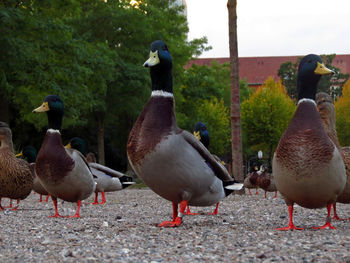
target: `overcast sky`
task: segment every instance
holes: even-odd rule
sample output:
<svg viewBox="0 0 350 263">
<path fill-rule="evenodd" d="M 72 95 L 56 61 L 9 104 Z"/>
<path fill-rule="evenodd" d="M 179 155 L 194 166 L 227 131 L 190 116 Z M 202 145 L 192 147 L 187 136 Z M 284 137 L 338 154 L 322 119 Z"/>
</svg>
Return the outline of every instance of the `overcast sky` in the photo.
<svg viewBox="0 0 350 263">
<path fill-rule="evenodd" d="M 237 0 L 238 32 L 238 51 L 240 57 L 249 56 L 272 56 L 295 55 L 304 55 L 309 53 L 324 54 L 350 54 L 350 0 L 258 0 Z M 214 48 L 210 51 L 203 53 L 201 57 L 229 57 L 228 36 L 228 21 L 227 0 L 186 0 L 189 28 L 189 39 L 207 36 L 209 44 Z"/>
</svg>

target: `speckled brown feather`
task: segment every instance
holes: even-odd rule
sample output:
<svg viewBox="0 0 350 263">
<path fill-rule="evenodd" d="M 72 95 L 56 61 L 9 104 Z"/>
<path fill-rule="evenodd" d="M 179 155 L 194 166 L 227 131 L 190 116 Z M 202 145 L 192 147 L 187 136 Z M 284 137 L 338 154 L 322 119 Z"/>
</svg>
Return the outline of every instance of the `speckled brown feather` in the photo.
<svg viewBox="0 0 350 263">
<path fill-rule="evenodd" d="M 8 128 L 1 127 L 0 142 L 1 140 L 0 153 L 0 197 L 6 197 L 14 199 L 25 199 L 30 193 L 32 189 L 33 183 L 33 179 L 31 171 L 29 165 L 29 163 L 24 160 L 16 158 L 13 152 L 12 143 L 11 130 Z"/>
<path fill-rule="evenodd" d="M 346 170 L 347 180 L 344 190 L 340 196 L 339 197 L 338 195 L 337 202 L 343 203 L 347 203 L 346 204 L 350 203 L 350 147 L 342 147 L 341 150 L 342 155 L 344 162 Z"/>
<path fill-rule="evenodd" d="M 256 188 L 257 188 L 257 185 L 252 183 L 250 179 L 253 174 L 254 173 L 251 173 L 247 174 L 247 175 L 244 181 L 244 187 L 249 189 Z M 255 181 L 256 183 L 256 180 L 252 180 Z"/>
<path fill-rule="evenodd" d="M 177 127 L 174 112 L 174 101 L 173 97 L 166 97 L 154 96 L 156 97 L 151 97 L 140 115 L 136 121 L 129 135 L 127 146 L 128 157 L 133 165 L 138 165 L 148 153 L 152 151 L 159 142 L 165 137 L 171 133 L 174 130 L 182 131 Z M 158 127 L 155 130 L 154 127 Z"/>
<path fill-rule="evenodd" d="M 47 132 L 39 152 L 37 156 L 35 170 L 37 175 L 41 181 L 47 181 L 51 183 L 55 183 L 59 181 L 69 173 L 74 167 L 74 161 L 67 153 L 62 143 L 61 137 L 59 133 L 51 133 Z"/>
<path fill-rule="evenodd" d="M 258 176 L 257 183 L 258 186 L 264 190 L 269 192 L 273 192 L 277 191 L 277 189 L 274 180 L 273 175 L 269 173 L 265 172 L 262 173 L 262 174 Z"/>
<path fill-rule="evenodd" d="M 320 163 L 329 163 L 333 156 L 334 145 L 325 132 L 321 123 L 320 116 L 316 110 L 314 110 L 315 106 L 310 103 L 303 103 L 298 108 L 289 126 L 281 138 L 278 146 L 276 150 L 276 157 L 287 169 L 294 170 L 296 175 L 301 174 L 300 170 L 307 168 L 308 169 L 313 169 L 319 166 Z M 308 115 L 310 117 L 308 122 L 303 122 L 302 120 L 304 115 Z M 300 166 L 301 159 L 305 162 Z"/>
<path fill-rule="evenodd" d="M 340 150 L 340 146 L 336 131 L 336 130 L 335 108 L 332 99 L 327 93 L 321 92 L 316 94 L 316 99 L 317 109 L 318 109 L 322 123 L 326 133 L 331 139 L 337 147 Z"/>
<path fill-rule="evenodd" d="M 343 158 L 346 170 L 347 180 L 345 187 L 341 195 L 337 196 L 337 202 L 344 203 L 350 203 L 350 151 L 350 147 L 341 147 L 338 139 L 336 129 L 336 125 L 335 108 L 331 96 L 323 92 L 321 92 L 316 94 L 316 102 L 318 110 L 319 111 L 323 126 L 327 134 L 334 143 L 339 150 Z"/>
<path fill-rule="evenodd" d="M 343 153 L 344 161 L 346 169 L 346 172 L 349 177 L 350 177 L 350 148 L 349 146 L 347 147 L 343 147 L 341 148 Z"/>
</svg>

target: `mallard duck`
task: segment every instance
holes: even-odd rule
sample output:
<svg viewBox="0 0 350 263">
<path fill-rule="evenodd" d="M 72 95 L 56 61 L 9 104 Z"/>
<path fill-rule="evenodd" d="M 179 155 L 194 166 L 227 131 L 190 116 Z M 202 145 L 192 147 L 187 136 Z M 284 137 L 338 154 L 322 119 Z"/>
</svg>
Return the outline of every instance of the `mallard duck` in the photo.
<svg viewBox="0 0 350 263">
<path fill-rule="evenodd" d="M 36 174 L 35 173 L 35 162 L 37 155 L 37 151 L 33 146 L 29 145 L 25 147 L 24 147 L 22 151 L 18 154 L 17 153 L 16 157 L 23 157 L 30 165 L 33 177 L 33 191 L 41 195 L 40 196 L 39 202 L 42 202 L 42 195 L 46 195 L 47 197 L 45 201 L 46 202 L 48 202 L 49 194 L 46 190 L 41 184 Z"/>
<path fill-rule="evenodd" d="M 29 164 L 24 160 L 16 158 L 13 149 L 12 135 L 11 130 L 7 124 L 3 122 L 0 122 L 0 198 L 6 197 L 12 199 L 22 200 L 26 198 L 31 192 L 33 184 L 33 179 L 30 168 Z M 3 209 L 0 202 L 0 210 L 4 210 Z"/>
<path fill-rule="evenodd" d="M 61 130 L 63 114 L 63 101 L 56 95 L 48 95 L 41 106 L 33 110 L 34 113 L 46 112 L 49 126 L 37 157 L 35 167 L 35 171 L 41 183 L 51 196 L 55 209 L 55 214 L 51 217 L 61 217 L 58 212 L 57 205 L 57 198 L 70 202 L 77 202 L 77 209 L 76 214 L 70 217 L 80 217 L 80 212 L 81 201 L 89 197 L 95 189 L 95 183 L 89 166 L 84 157 L 80 152 L 73 149 L 65 149 L 62 143 L 60 130 Z"/>
<path fill-rule="evenodd" d="M 144 64 L 145 68 L 149 66 L 152 84 L 152 92 L 151 97 L 136 121 L 129 135 L 127 146 L 127 153 L 129 161 L 136 174 L 140 177 L 147 186 L 160 196 L 172 202 L 173 206 L 173 220 L 161 223 L 158 227 L 174 227 L 180 225 L 187 205 L 200 206 L 207 206 L 214 205 L 234 190 L 234 181 L 222 164 L 216 160 L 205 147 L 190 133 L 177 127 L 174 109 L 174 98 L 172 84 L 172 60 L 167 45 L 161 41 L 156 41 L 151 44 L 150 58 Z M 178 204 L 180 204 L 180 210 L 178 214 Z"/>
<path fill-rule="evenodd" d="M 284 228 L 279 228 L 276 230 L 284 230 L 303 229 L 295 227 L 292 219 L 294 203 L 310 209 L 327 207 L 328 211 L 328 216 L 325 225 L 315 229 L 333 228 L 330 222 L 330 215 L 331 207 L 343 190 L 345 186 L 346 180 L 345 167 L 340 153 L 335 145 L 324 130 L 321 119 L 316 107 L 315 98 L 318 83 L 321 75 L 334 73 L 324 66 L 320 57 L 312 54 L 304 57 L 301 61 L 298 68 L 297 84 L 298 94 L 298 105 L 295 113 L 289 125 L 282 136 L 280 140 L 274 155 L 272 168 L 276 184 L 278 190 L 283 196 L 289 208 L 289 225 Z"/>
<path fill-rule="evenodd" d="M 350 156 L 347 151 L 345 146 L 342 148 L 339 143 L 336 131 L 336 124 L 335 109 L 332 98 L 329 94 L 322 92 L 316 94 L 316 100 L 318 111 L 319 111 L 323 126 L 327 134 L 331 139 L 334 143 L 342 155 L 345 165 L 347 178 L 345 187 L 343 191 L 337 198 L 337 202 L 342 203 L 346 203 L 346 204 L 350 203 Z M 338 216 L 336 210 L 336 203 L 333 204 L 334 211 L 334 215 L 333 219 L 338 220 L 344 220 Z"/>
<path fill-rule="evenodd" d="M 84 155 L 85 155 L 90 167 L 92 173 L 95 177 L 94 179 L 96 183 L 95 196 L 95 200 L 92 204 L 97 205 L 95 204 L 105 204 L 106 202 L 105 196 L 105 192 L 109 192 L 121 190 L 133 184 L 132 178 L 127 176 L 122 173 L 102 165 L 98 164 L 96 161 L 95 154 L 91 153 L 86 154 L 86 144 L 83 139 L 78 137 L 73 137 L 66 146 L 66 148 L 71 148 L 75 149 L 79 151 Z M 98 202 L 98 194 L 100 191 L 102 195 L 102 199 L 101 203 Z"/>
<path fill-rule="evenodd" d="M 257 173 L 259 170 L 258 166 L 254 166 L 254 171 L 250 173 L 248 173 L 244 181 L 244 187 L 248 189 L 249 194 L 252 195 L 250 189 L 256 189 L 256 193 L 254 194 L 258 195 L 258 191 L 257 178 L 258 174 Z"/>
<path fill-rule="evenodd" d="M 275 194 L 274 198 L 277 198 L 277 190 L 273 174 L 271 174 L 267 172 L 267 168 L 265 165 L 261 165 L 260 174 L 258 175 L 256 183 L 257 183 L 257 186 L 264 190 L 264 197 L 267 198 L 266 192 L 275 192 Z"/>
<path fill-rule="evenodd" d="M 196 138 L 208 149 L 209 149 L 209 145 L 210 141 L 209 132 L 206 126 L 203 122 L 197 122 L 194 127 L 193 133 Z"/>
</svg>

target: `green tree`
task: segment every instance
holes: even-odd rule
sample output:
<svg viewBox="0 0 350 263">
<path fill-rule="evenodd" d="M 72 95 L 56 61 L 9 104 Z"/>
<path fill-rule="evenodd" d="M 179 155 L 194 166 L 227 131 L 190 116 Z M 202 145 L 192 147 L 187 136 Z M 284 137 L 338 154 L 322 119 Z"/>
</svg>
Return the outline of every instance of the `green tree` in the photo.
<svg viewBox="0 0 350 263">
<path fill-rule="evenodd" d="M 275 82 L 273 78 L 269 78 L 262 87 L 258 88 L 256 92 L 247 100 L 242 103 L 242 127 L 247 141 L 248 147 L 256 151 L 261 150 L 267 153 L 270 160 L 282 134 L 286 128 L 294 113 L 296 107 L 293 102 L 287 94 L 281 82 Z"/>
<path fill-rule="evenodd" d="M 350 144 L 350 117 L 349 119 L 350 113 L 350 80 L 349 80 L 343 85 L 342 96 L 335 102 L 336 118 L 336 128 L 339 141 L 342 146 L 349 146 Z"/>
<path fill-rule="evenodd" d="M 47 126 L 47 119 L 32 113 L 33 108 L 38 106 L 47 94 L 58 94 L 65 103 L 65 116 L 63 124 L 63 128 L 83 126 L 87 123 L 84 115 L 96 101 L 93 96 L 91 87 L 101 88 L 107 80 L 112 78 L 114 63 L 113 55 L 105 43 L 93 45 L 85 41 L 73 38 L 73 28 L 66 24 L 63 19 L 51 16 L 49 12 L 45 12 L 45 1 L 32 3 L 23 1 L 14 7 L 0 4 L 0 29 L 1 55 L 0 68 L 2 99 L 9 102 L 9 113 L 12 126 L 18 127 L 13 132 L 27 130 L 24 126 L 33 126 L 39 129 Z M 27 142 L 31 137 L 39 138 L 26 133 L 15 137 Z M 19 116 L 21 118 L 13 118 Z"/>
<path fill-rule="evenodd" d="M 229 112 L 222 99 L 213 98 L 209 100 L 203 100 L 196 104 L 197 105 L 196 110 L 197 115 L 193 126 L 196 122 L 200 121 L 206 124 L 209 132 L 210 138 L 210 142 L 209 149 L 212 153 L 217 155 L 222 156 L 230 152 L 230 131 Z"/>
<path fill-rule="evenodd" d="M 70 0 L 63 2 L 59 0 L 43 1 L 4 1 L 0 3 L 0 81 L 1 87 L 0 91 L 1 119 L 8 121 L 25 133 L 21 135 L 21 139 L 30 142 L 37 139 L 37 147 L 41 146 L 41 137 L 32 135 L 46 126 L 46 119 L 31 113 L 32 109 L 42 102 L 43 97 L 49 93 L 58 94 L 65 102 L 64 135 L 85 137 L 93 148 L 104 144 L 105 139 L 112 153 L 119 152 L 122 159 L 126 161 L 125 146 L 129 131 L 150 94 L 150 82 L 149 71 L 141 66 L 148 56 L 150 43 L 156 39 L 163 39 L 168 45 L 174 61 L 174 88 L 177 95 L 181 83 L 185 64 L 192 56 L 197 55 L 207 48 L 205 38 L 187 41 L 188 28 L 186 19 L 181 12 L 182 7 L 175 5 L 173 0 L 149 0 L 139 1 L 139 6 L 131 7 L 130 1 Z M 112 161 L 112 166 L 116 162 L 113 157 L 109 157 Z M 105 152 L 99 148 L 100 156 Z M 99 137 L 98 144 L 95 137 Z"/>
<path fill-rule="evenodd" d="M 107 43 L 110 49 L 117 53 L 115 69 L 116 75 L 113 81 L 108 82 L 106 92 L 102 94 L 100 100 L 105 107 L 92 108 L 92 110 L 99 140 L 99 155 L 103 155 L 104 133 L 104 126 L 113 127 L 111 134 L 106 133 L 106 137 L 111 139 L 113 144 L 124 150 L 129 131 L 134 121 L 143 107 L 150 94 L 149 71 L 141 66 L 148 56 L 150 43 L 157 39 L 163 39 L 168 45 L 174 61 L 174 89 L 177 91 L 184 71 L 183 66 L 194 54 L 199 54 L 205 47 L 206 39 L 196 39 L 187 43 L 188 28 L 186 18 L 181 14 L 182 7 L 175 5 L 173 0 L 164 1 L 156 0 L 148 0 L 140 1 L 132 7 L 129 1 L 103 1 L 95 0 L 84 3 L 83 13 L 79 18 L 74 18 L 69 22 L 75 27 L 76 37 L 92 43 Z M 100 29 L 103 23 L 103 30 Z"/>
<path fill-rule="evenodd" d="M 186 129 L 192 129 L 194 118 L 195 120 L 195 109 L 197 100 L 210 100 L 214 98 L 224 101 L 225 108 L 230 109 L 230 66 L 228 63 L 220 64 L 216 61 L 213 61 L 210 66 L 203 66 L 193 65 L 185 71 L 180 92 L 176 99 L 178 122 L 180 126 Z M 253 92 L 249 87 L 245 80 L 240 80 L 240 98 L 241 102 L 248 98 Z"/>
</svg>

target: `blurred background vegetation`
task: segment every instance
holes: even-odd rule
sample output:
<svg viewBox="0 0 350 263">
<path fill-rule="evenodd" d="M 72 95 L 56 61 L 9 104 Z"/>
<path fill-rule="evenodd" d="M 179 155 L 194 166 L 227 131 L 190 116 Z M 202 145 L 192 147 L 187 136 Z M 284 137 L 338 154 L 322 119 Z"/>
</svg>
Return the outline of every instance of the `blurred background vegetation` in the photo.
<svg viewBox="0 0 350 263">
<path fill-rule="evenodd" d="M 194 124 L 200 120 L 207 125 L 210 135 L 210 150 L 227 161 L 231 158 L 230 103 L 230 72 L 228 64 L 220 64 L 214 61 L 210 66 L 192 66 L 186 70 L 185 65 L 192 57 L 197 57 L 204 51 L 210 49 L 205 37 L 187 41 L 188 28 L 187 21 L 182 12 L 182 7 L 174 4 L 175 0 L 153 0 L 133 1 L 134 5 L 126 0 L 111 1 L 91 0 L 67 0 L 27 1 L 5 0 L 0 2 L 0 120 L 9 123 L 12 129 L 16 152 L 30 144 L 39 149 L 47 127 L 47 120 L 45 116 L 32 114 L 32 110 L 40 105 L 47 94 L 58 94 L 65 104 L 62 135 L 65 144 L 72 137 L 79 136 L 86 140 L 89 152 L 104 153 L 106 157 L 98 156 L 107 166 L 123 171 L 127 170 L 126 144 L 129 131 L 150 95 L 150 85 L 149 70 L 141 66 L 149 54 L 150 43 L 157 39 L 165 40 L 173 58 L 174 91 L 176 102 L 176 114 L 179 127 L 192 131 Z M 281 68 L 282 83 L 270 79 L 260 88 L 252 90 L 244 80 L 240 80 L 240 95 L 242 110 L 243 149 L 245 161 L 260 150 L 270 159 L 281 135 L 293 114 L 295 109 L 293 82 L 285 82 L 295 77 L 295 66 L 291 63 Z M 336 103 L 339 134 L 341 143 L 349 145 L 350 83 L 344 85 L 343 94 L 337 94 L 338 99 Z"/>
</svg>

